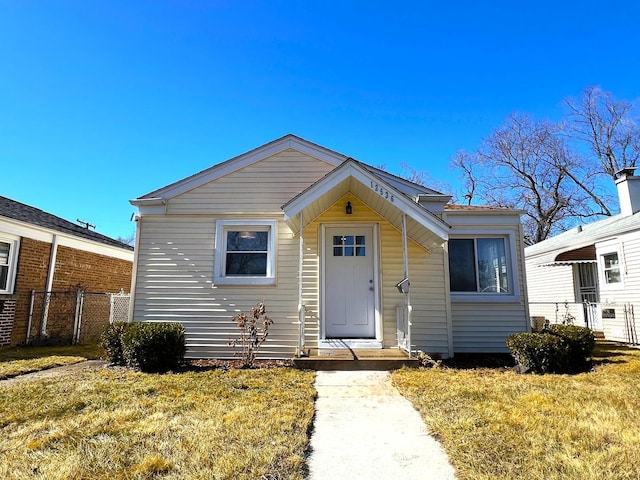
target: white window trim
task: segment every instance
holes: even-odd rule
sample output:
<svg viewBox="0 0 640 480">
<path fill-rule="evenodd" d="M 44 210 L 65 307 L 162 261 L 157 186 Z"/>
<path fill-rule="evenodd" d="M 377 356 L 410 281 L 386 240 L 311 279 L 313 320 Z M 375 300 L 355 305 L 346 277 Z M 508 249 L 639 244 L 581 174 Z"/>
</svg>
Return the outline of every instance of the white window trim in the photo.
<svg viewBox="0 0 640 480">
<path fill-rule="evenodd" d="M 615 240 L 596 245 L 597 255 L 597 261 L 599 281 L 599 288 L 603 291 L 607 291 L 624 289 L 625 283 L 625 276 L 626 270 L 625 265 L 624 251 L 621 242 Z M 618 257 L 620 278 L 620 282 L 612 283 L 607 283 L 606 281 L 604 261 L 604 256 L 612 253 L 616 253 Z"/>
<path fill-rule="evenodd" d="M 449 239 L 468 239 L 491 238 L 503 238 L 505 241 L 505 253 L 510 270 L 508 272 L 508 280 L 510 289 L 509 293 L 483 292 L 450 292 L 451 302 L 502 303 L 512 303 L 520 301 L 520 295 L 519 278 L 520 272 L 518 268 L 516 244 L 514 231 L 501 229 L 497 230 L 481 229 L 483 230 L 457 230 L 453 233 L 449 235 Z M 447 269 L 448 267 L 448 255 L 447 257 Z"/>
<path fill-rule="evenodd" d="M 3 233 L 0 236 L 0 242 L 9 243 L 10 247 L 8 262 L 7 284 L 5 289 L 0 288 L 0 294 L 14 294 L 15 280 L 17 269 L 17 264 L 20 240 L 21 238 Z"/>
<path fill-rule="evenodd" d="M 214 281 L 214 285 L 274 285 L 276 282 L 276 262 L 277 248 L 278 224 L 277 220 L 261 220 L 248 219 L 244 220 L 216 220 Z M 263 231 L 269 231 L 269 235 L 267 257 L 267 268 L 266 277 L 259 276 L 225 277 L 226 245 L 226 237 L 225 232 L 229 230 L 251 230 L 257 228 Z"/>
</svg>

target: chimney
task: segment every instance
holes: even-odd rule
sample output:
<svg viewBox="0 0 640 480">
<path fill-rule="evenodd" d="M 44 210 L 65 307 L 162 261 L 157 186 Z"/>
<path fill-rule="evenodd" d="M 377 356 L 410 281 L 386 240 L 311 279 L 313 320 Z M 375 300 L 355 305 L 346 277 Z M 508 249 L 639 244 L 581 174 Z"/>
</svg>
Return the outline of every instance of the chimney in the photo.
<svg viewBox="0 0 640 480">
<path fill-rule="evenodd" d="M 636 167 L 627 167 L 617 172 L 618 178 L 615 182 L 617 187 L 620 205 L 621 215 L 624 216 L 628 216 L 640 211 L 640 176 L 633 176 Z"/>
</svg>

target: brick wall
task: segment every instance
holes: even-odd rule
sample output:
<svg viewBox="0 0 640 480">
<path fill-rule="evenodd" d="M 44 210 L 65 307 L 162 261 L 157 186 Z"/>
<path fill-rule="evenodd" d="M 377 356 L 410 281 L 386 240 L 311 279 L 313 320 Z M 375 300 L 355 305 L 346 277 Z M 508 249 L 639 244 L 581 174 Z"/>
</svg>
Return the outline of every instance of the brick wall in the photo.
<svg viewBox="0 0 640 480">
<path fill-rule="evenodd" d="M 58 246 L 52 290 L 56 291 L 73 290 L 79 285 L 87 291 L 96 292 L 118 292 L 122 289 L 126 292 L 130 291 L 131 284 L 132 262 L 62 246 Z M 30 290 L 44 291 L 46 287 L 46 280 L 51 251 L 51 244 L 22 237 L 20 248 L 16 281 L 15 295 L 16 301 L 11 344 L 24 343 L 26 338 L 30 304 Z"/>
<path fill-rule="evenodd" d="M 11 342 L 11 336 L 13 320 L 14 319 L 16 302 L 15 300 L 0 300 L 0 346 L 9 345 Z"/>
<path fill-rule="evenodd" d="M 51 251 L 51 244 L 23 237 L 20 243 L 19 257 L 18 262 L 14 293 L 16 298 L 15 313 L 13 324 L 13 330 L 11 336 L 11 344 L 16 344 L 23 343 L 26 338 L 30 301 L 30 290 L 43 291 L 46 287 L 47 272 Z"/>
<path fill-rule="evenodd" d="M 63 290 L 74 289 L 80 283 L 86 291 L 95 292 L 118 292 L 122 289 L 126 292 L 130 292 L 132 269 L 132 262 L 78 250 L 63 246 L 59 246 L 56 258 L 56 265 L 52 290 Z"/>
</svg>

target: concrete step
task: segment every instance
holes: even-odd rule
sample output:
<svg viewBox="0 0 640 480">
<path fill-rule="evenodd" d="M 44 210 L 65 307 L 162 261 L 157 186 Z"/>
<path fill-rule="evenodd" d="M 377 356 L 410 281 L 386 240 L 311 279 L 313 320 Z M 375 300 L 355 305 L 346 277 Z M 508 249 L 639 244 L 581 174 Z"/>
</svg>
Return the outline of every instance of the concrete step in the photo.
<svg viewBox="0 0 640 480">
<path fill-rule="evenodd" d="M 294 357 L 293 362 L 294 366 L 301 369 L 343 371 L 374 370 L 385 371 L 399 369 L 405 366 L 410 367 L 418 367 L 420 362 L 415 358 L 411 358 L 403 351 L 396 349 L 329 349 L 323 350 L 311 349 L 308 356 Z"/>
</svg>

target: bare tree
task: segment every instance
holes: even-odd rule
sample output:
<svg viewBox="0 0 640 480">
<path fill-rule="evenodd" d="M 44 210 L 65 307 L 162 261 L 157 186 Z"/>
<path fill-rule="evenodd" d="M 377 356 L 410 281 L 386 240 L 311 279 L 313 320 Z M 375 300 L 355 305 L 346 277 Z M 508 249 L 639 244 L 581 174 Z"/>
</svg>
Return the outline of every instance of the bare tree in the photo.
<svg viewBox="0 0 640 480">
<path fill-rule="evenodd" d="M 595 87 L 586 88 L 580 99 L 567 99 L 568 113 L 563 122 L 557 124 L 532 120 L 526 116 L 513 114 L 483 142 L 475 153 L 459 152 L 452 160 L 453 167 L 460 171 L 464 180 L 464 192 L 460 195 L 467 199 L 469 204 L 476 202 L 522 209 L 526 212 L 524 217 L 525 239 L 528 243 L 537 243 L 587 217 L 612 215 L 614 181 L 621 168 L 635 166 L 640 162 L 640 129 L 633 102 L 615 100 L 611 94 Z"/>
<path fill-rule="evenodd" d="M 135 233 L 132 233 L 128 236 L 117 236 L 116 240 L 122 243 L 126 244 L 130 246 L 134 246 L 135 242 Z"/>
<path fill-rule="evenodd" d="M 598 87 L 588 87 L 584 91 L 582 96 L 578 99 L 569 98 L 564 101 L 569 111 L 566 128 L 569 135 L 587 144 L 591 152 L 600 165 L 595 170 L 607 175 L 615 180 L 619 171 L 623 168 L 636 166 L 640 158 L 640 129 L 637 116 L 634 117 L 634 103 L 627 101 L 614 99 L 612 95 Z"/>
<path fill-rule="evenodd" d="M 564 228 L 577 217 L 583 217 L 604 213 L 592 196 L 591 190 L 593 186 L 587 173 L 581 166 L 578 158 L 573 155 L 566 142 L 558 133 L 558 127 L 548 122 L 536 122 L 525 116 L 512 114 L 505 120 L 504 124 L 489 136 L 475 153 L 459 152 L 453 160 L 454 165 L 464 173 L 466 191 L 463 196 L 470 201 L 477 198 L 488 204 L 519 209 L 525 211 L 523 222 L 526 242 L 532 244 L 542 240 Z"/>
</svg>

